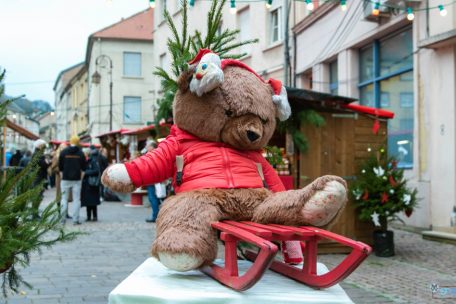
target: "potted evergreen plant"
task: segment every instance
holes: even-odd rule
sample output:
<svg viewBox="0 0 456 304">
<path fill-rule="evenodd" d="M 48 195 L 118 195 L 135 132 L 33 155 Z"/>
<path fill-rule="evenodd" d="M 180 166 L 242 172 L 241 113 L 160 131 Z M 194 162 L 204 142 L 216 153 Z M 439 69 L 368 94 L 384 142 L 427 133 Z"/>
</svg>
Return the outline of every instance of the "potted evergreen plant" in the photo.
<svg viewBox="0 0 456 304">
<path fill-rule="evenodd" d="M 372 154 L 361 166 L 355 181 L 351 185 L 350 189 L 361 220 L 371 220 L 375 227 L 373 238 L 374 244 L 374 251 L 377 256 L 388 257 L 394 255 L 394 236 L 393 231 L 388 230 L 388 222 L 392 220 L 400 220 L 397 213 L 404 212 L 408 218 L 412 213 L 417 204 L 417 190 L 407 187 L 407 181 L 404 177 L 404 170 L 397 167 L 398 162 L 395 158 L 387 157 L 385 147 L 377 151 L 373 151 L 369 148 Z"/>
</svg>

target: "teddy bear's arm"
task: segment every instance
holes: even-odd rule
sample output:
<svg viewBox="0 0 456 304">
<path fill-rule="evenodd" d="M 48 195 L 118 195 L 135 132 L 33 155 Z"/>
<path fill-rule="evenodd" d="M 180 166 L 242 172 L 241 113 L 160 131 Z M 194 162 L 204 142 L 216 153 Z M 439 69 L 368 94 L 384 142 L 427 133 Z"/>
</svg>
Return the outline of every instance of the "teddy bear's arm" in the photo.
<svg viewBox="0 0 456 304">
<path fill-rule="evenodd" d="M 286 190 L 284 186 L 277 173 L 269 163 L 264 157 L 260 156 L 258 160 L 262 167 L 266 182 L 270 190 L 274 192 L 279 192 L 284 191 Z"/>
<path fill-rule="evenodd" d="M 166 140 L 162 141 L 159 145 L 158 148 L 130 162 L 125 164 L 128 174 L 135 187 L 140 187 L 145 185 L 149 185 L 161 182 L 171 177 L 172 177 L 174 171 L 176 158 L 179 145 L 175 137 L 169 135 Z"/>
</svg>

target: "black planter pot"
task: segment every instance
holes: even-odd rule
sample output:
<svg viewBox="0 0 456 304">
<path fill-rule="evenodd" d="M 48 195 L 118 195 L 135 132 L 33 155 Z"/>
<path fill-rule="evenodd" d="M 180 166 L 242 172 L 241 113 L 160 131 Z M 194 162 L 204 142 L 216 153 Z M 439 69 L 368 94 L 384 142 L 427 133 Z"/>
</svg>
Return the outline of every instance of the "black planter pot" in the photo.
<svg viewBox="0 0 456 304">
<path fill-rule="evenodd" d="M 375 255 L 381 257 L 390 257 L 395 255 L 394 248 L 394 235 L 393 231 L 392 231 L 386 230 L 388 231 L 374 231 L 373 236 L 373 243 Z"/>
</svg>

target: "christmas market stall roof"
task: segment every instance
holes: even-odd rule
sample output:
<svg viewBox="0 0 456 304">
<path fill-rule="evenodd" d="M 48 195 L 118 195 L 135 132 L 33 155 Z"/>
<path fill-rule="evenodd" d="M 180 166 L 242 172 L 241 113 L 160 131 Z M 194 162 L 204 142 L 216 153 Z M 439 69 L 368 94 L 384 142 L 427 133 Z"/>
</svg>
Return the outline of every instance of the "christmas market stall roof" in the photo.
<svg viewBox="0 0 456 304">
<path fill-rule="evenodd" d="M 394 118 L 394 113 L 389 111 L 360 105 L 354 103 L 357 99 L 324 93 L 308 90 L 290 87 L 286 87 L 288 97 L 290 105 L 293 111 L 299 110 L 310 109 L 323 112 L 340 113 L 358 113 L 365 114 L 385 119 L 389 119 Z"/>
<path fill-rule="evenodd" d="M 25 137 L 31 140 L 35 140 L 39 139 L 39 136 L 20 126 L 13 122 L 8 119 L 6 121 L 6 127 L 11 129 Z"/>
<path fill-rule="evenodd" d="M 125 134 L 127 132 L 131 131 L 131 129 L 123 128 L 121 128 L 121 129 L 109 131 L 110 132 L 103 133 L 99 135 L 95 136 L 95 138 L 98 138 L 110 135 L 121 134 Z"/>
</svg>

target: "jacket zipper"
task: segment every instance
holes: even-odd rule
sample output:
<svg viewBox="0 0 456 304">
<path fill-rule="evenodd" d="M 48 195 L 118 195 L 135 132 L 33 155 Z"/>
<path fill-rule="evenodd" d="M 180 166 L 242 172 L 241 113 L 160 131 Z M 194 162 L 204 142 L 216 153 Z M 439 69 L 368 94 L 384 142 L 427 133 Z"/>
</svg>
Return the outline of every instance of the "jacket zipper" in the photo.
<svg viewBox="0 0 456 304">
<path fill-rule="evenodd" d="M 225 172 L 228 180 L 228 184 L 229 188 L 234 188 L 234 182 L 231 170 L 229 165 L 230 161 L 228 155 L 225 148 L 223 147 L 221 147 L 225 165 Z"/>
</svg>

